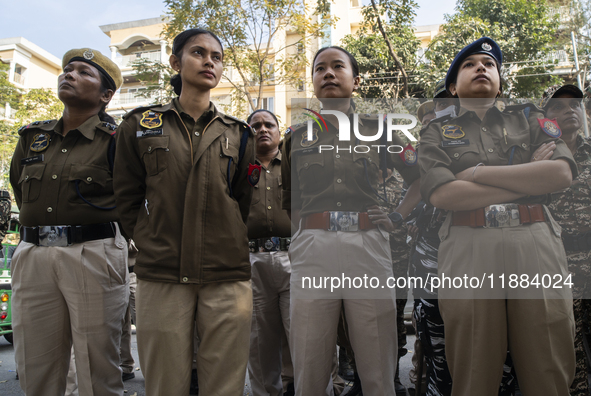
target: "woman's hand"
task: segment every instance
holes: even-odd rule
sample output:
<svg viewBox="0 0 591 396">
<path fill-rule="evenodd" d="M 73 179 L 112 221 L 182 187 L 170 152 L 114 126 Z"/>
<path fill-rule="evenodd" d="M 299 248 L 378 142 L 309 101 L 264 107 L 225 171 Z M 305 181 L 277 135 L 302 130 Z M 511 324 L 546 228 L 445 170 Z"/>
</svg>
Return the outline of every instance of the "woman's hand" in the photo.
<svg viewBox="0 0 591 396">
<path fill-rule="evenodd" d="M 388 232 L 393 232 L 397 228 L 392 222 L 388 216 L 388 214 L 381 210 L 377 205 L 372 205 L 374 206 L 368 207 L 367 211 L 369 219 L 374 225 L 381 226 Z"/>
<path fill-rule="evenodd" d="M 556 143 L 554 141 L 547 143 L 543 143 L 533 154 L 531 158 L 531 162 L 546 160 L 550 160 L 556 148 Z"/>
</svg>

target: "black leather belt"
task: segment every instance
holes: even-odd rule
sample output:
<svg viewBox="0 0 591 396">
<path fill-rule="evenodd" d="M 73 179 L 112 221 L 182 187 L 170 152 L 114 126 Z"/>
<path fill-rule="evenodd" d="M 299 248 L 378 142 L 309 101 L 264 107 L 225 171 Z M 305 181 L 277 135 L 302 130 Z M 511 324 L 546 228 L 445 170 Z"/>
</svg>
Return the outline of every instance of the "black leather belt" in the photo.
<svg viewBox="0 0 591 396">
<path fill-rule="evenodd" d="M 591 232 L 580 234 L 562 234 L 562 239 L 565 251 L 570 252 L 587 251 L 591 250 Z"/>
<path fill-rule="evenodd" d="M 286 251 L 289 249 L 291 238 L 289 237 L 285 238 L 281 237 L 269 237 L 265 238 L 258 238 L 249 240 L 249 251 L 253 253 L 258 252 Z"/>
<path fill-rule="evenodd" d="M 84 225 L 70 226 L 53 226 L 21 227 L 20 231 L 22 240 L 26 242 L 35 244 L 39 246 L 68 246 L 74 244 L 95 240 L 115 237 L 115 225 L 112 223 L 105 223 L 101 224 Z"/>
</svg>

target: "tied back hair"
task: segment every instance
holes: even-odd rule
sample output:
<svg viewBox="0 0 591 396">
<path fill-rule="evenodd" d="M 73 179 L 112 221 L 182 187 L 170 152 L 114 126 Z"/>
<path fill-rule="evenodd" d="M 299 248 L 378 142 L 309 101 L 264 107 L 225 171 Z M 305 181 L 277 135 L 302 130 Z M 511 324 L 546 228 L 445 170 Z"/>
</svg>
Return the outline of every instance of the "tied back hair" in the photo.
<svg viewBox="0 0 591 396">
<path fill-rule="evenodd" d="M 271 111 L 264 109 L 258 109 L 250 114 L 247 119 L 247 124 L 249 124 L 249 126 L 254 115 L 261 112 L 265 112 L 271 115 L 274 119 L 277 125 L 277 127 L 279 127 L 279 123 L 277 117 Z"/>
<path fill-rule="evenodd" d="M 182 59 L 182 53 L 184 47 L 191 38 L 198 35 L 205 34 L 209 35 L 215 39 L 219 44 L 222 50 L 222 61 L 224 55 L 223 46 L 220 39 L 212 32 L 208 30 L 197 28 L 192 28 L 184 31 L 176 36 L 173 41 L 172 54 L 178 57 L 179 61 Z M 173 88 L 176 95 L 180 95 L 182 90 L 182 80 L 180 75 L 178 73 L 171 77 L 170 82 Z"/>
<path fill-rule="evenodd" d="M 98 113 L 98 116 L 101 121 L 110 123 L 111 124 L 116 125 L 116 122 L 114 118 L 106 112 L 106 108 L 109 102 L 106 102 L 101 108 Z M 99 73 L 101 78 L 101 85 L 100 90 L 102 94 L 108 90 L 116 91 L 116 88 L 112 86 L 112 85 L 103 73 Z"/>
</svg>

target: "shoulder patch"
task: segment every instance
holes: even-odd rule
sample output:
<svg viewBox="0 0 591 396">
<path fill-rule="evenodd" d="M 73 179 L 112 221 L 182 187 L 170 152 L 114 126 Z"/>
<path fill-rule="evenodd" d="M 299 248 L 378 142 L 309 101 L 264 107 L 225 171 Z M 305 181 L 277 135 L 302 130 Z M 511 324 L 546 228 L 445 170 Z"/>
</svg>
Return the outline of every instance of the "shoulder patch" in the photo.
<svg viewBox="0 0 591 396">
<path fill-rule="evenodd" d="M 417 160 L 418 160 L 417 154 L 415 150 L 410 143 L 403 149 L 403 151 L 399 153 L 399 155 L 403 161 L 407 166 L 413 166 L 417 164 Z"/>
<path fill-rule="evenodd" d="M 547 118 L 539 118 L 538 122 L 542 130 L 548 135 L 553 138 L 557 138 L 561 137 L 562 133 L 556 121 L 556 119 L 552 120 L 551 120 Z"/>
<path fill-rule="evenodd" d="M 236 117 L 229 115 L 228 115 L 224 113 L 223 116 L 237 122 L 249 127 L 251 126 L 245 121 Z"/>
</svg>

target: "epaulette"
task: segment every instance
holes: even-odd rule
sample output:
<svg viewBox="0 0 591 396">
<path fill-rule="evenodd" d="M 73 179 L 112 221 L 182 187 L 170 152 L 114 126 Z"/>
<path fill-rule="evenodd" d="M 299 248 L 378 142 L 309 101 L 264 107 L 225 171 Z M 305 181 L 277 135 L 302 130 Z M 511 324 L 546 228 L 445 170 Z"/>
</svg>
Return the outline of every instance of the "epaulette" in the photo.
<svg viewBox="0 0 591 396">
<path fill-rule="evenodd" d="M 117 126 L 108 122 L 103 122 L 98 126 L 106 132 L 112 135 L 114 135 L 116 132 Z"/>
<path fill-rule="evenodd" d="M 133 109 L 124 114 L 122 118 L 125 119 L 126 119 L 133 114 L 143 110 L 147 110 L 155 107 L 159 107 L 162 105 L 158 104 L 153 104 L 155 105 L 140 106 Z"/>
<path fill-rule="evenodd" d="M 32 128 L 39 128 L 44 129 L 49 128 L 53 126 L 52 124 L 56 123 L 59 120 L 46 120 L 44 121 L 36 121 L 27 125 L 25 125 L 18 129 L 18 133 L 21 135 L 26 132 L 27 129 Z"/>
<path fill-rule="evenodd" d="M 298 130 L 303 127 L 307 127 L 307 122 L 303 122 L 301 123 L 300 123 L 290 126 L 286 132 L 286 134 L 289 133 L 294 132 Z"/>
<path fill-rule="evenodd" d="M 521 104 L 506 106 L 503 112 L 515 112 L 524 110 L 526 108 L 530 108 L 530 110 L 538 111 L 539 112 L 544 112 L 541 108 L 536 105 L 532 103 L 523 103 L 525 104 Z"/>
<path fill-rule="evenodd" d="M 245 121 L 236 117 L 230 115 L 224 114 L 224 116 L 228 118 L 244 125 L 250 127 L 250 125 Z"/>
<path fill-rule="evenodd" d="M 448 114 L 445 115 L 438 118 L 433 119 L 430 123 L 438 122 L 442 122 L 442 123 L 450 120 L 455 118 Z"/>
</svg>

